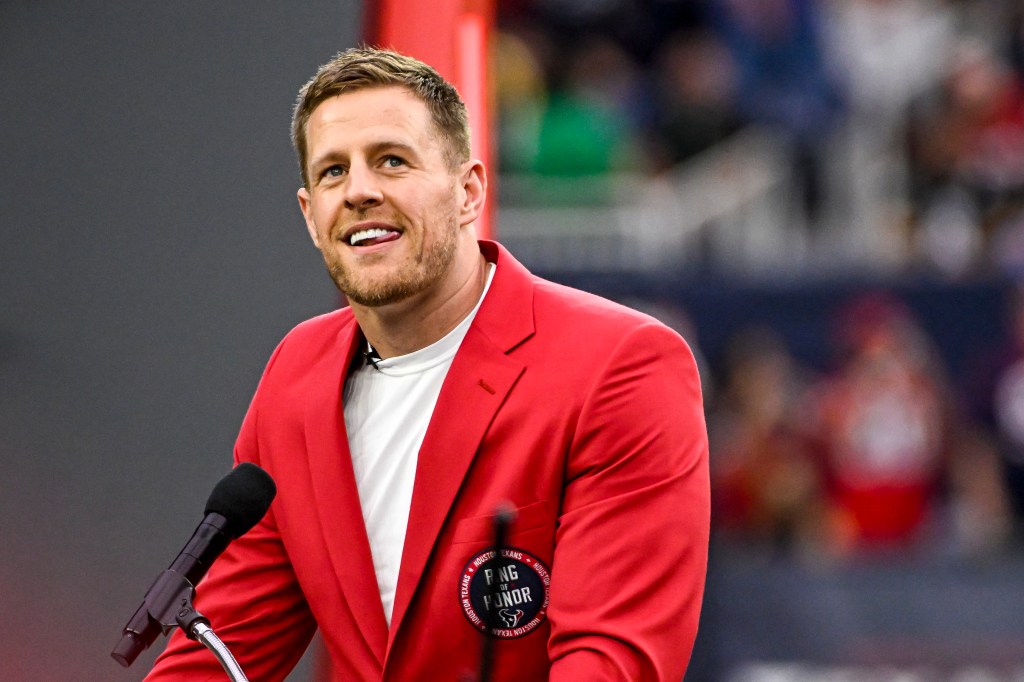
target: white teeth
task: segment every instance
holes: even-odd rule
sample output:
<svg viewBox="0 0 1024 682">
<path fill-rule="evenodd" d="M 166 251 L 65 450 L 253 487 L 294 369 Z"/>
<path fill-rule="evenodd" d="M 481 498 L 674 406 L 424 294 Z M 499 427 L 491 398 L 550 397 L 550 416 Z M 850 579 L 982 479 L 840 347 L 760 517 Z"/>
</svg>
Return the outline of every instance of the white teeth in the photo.
<svg viewBox="0 0 1024 682">
<path fill-rule="evenodd" d="M 378 228 L 373 228 L 371 229 L 362 230 L 352 234 L 349 239 L 349 243 L 354 246 L 358 245 L 361 242 L 367 240 L 385 236 L 389 234 L 389 230 Z"/>
</svg>

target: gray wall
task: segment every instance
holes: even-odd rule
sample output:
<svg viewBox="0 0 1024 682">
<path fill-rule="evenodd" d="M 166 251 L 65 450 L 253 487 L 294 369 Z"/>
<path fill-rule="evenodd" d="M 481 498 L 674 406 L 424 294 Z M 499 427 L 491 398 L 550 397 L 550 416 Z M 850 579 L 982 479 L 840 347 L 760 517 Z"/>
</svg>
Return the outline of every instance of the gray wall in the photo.
<svg viewBox="0 0 1024 682">
<path fill-rule="evenodd" d="M 336 294 L 306 233 L 294 197 L 298 177 L 287 133 L 295 91 L 325 59 L 358 41 L 360 2 L 329 0 L 296 3 L 188 2 L 160 3 L 9 0 L 0 4 L 0 378 L 0 582 L 2 586 L 0 680 L 139 680 L 162 642 L 125 672 L 108 657 L 120 631 L 154 577 L 165 568 L 201 518 L 203 505 L 214 483 L 230 469 L 233 438 L 269 352 L 292 324 L 336 306 Z"/>
</svg>

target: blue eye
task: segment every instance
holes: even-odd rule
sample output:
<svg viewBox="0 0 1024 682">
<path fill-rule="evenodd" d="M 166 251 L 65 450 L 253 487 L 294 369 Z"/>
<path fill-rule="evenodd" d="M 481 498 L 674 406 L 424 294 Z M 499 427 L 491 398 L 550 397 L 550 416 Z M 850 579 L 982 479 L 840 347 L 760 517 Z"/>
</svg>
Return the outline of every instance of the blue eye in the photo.
<svg viewBox="0 0 1024 682">
<path fill-rule="evenodd" d="M 344 169 L 340 165 L 335 165 L 327 168 L 324 172 L 324 176 L 333 177 L 339 177 L 344 173 Z"/>
<path fill-rule="evenodd" d="M 395 156 L 387 156 L 385 159 L 385 165 L 390 168 L 400 167 L 398 166 L 404 165 L 404 160 L 399 157 Z"/>
</svg>

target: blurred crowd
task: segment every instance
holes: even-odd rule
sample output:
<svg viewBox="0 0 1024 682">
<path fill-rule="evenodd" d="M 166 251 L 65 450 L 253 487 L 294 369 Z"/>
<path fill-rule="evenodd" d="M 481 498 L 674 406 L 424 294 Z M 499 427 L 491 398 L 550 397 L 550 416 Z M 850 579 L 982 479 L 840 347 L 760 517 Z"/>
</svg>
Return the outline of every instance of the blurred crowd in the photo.
<svg viewBox="0 0 1024 682">
<path fill-rule="evenodd" d="M 1024 549 L 1024 291 L 1012 296 L 1006 314 L 1007 336 L 993 335 L 993 343 L 971 359 L 962 376 L 952 376 L 933 339 L 908 305 L 892 292 L 878 290 L 852 295 L 830 315 L 829 360 L 823 368 L 797 358 L 777 329 L 753 325 L 734 335 L 713 366 L 701 350 L 699 333 L 685 312 L 675 306 L 626 301 L 665 321 L 689 340 L 701 369 L 711 451 L 713 525 L 718 541 L 747 550 L 817 561 L 918 556 L 978 559 L 997 557 Z"/>
<path fill-rule="evenodd" d="M 905 305 L 887 294 L 868 294 L 850 301 L 836 322 L 833 338 L 835 361 L 827 370 L 815 374 L 796 360 L 779 337 L 756 331 L 735 339 L 729 349 L 720 398 L 710 415 L 717 525 L 724 537 L 772 549 L 792 550 L 821 558 L 922 550 L 977 556 L 1012 548 L 1021 491 L 1013 478 L 1015 456 L 1021 445 L 1000 415 L 999 390 L 978 397 L 978 404 L 959 398 L 930 339 Z M 1000 385 L 1012 379 L 1006 372 L 1023 357 L 1018 354 L 991 379 Z"/>
<path fill-rule="evenodd" d="M 1019 0 L 500 0 L 495 70 L 502 173 L 593 180 L 581 192 L 607 193 L 603 179 L 624 172 L 656 180 L 743 131 L 757 128 L 785 144 L 793 182 L 793 220 L 815 235 L 829 234 L 869 259 L 905 269 L 926 268 L 955 278 L 980 271 L 1018 271 L 1024 265 L 1024 4 Z M 577 203 L 588 199 L 577 192 L 568 197 L 552 192 L 545 201 Z"/>
<path fill-rule="evenodd" d="M 811 235 L 848 233 L 871 244 L 863 253 L 905 272 L 926 272 L 954 279 L 979 274 L 1024 275 L 1024 3 L 1019 0 L 500 0 L 495 71 L 502 175 L 586 179 L 570 197 L 551 191 L 541 202 L 578 204 L 600 198 L 619 174 L 657 180 L 749 129 L 764 130 L 785 144 L 799 219 Z M 688 337 L 702 366 L 712 457 L 714 527 L 720 541 L 823 560 L 920 551 L 983 558 L 1017 549 L 1024 539 L 1024 286 L 1006 311 L 1006 330 L 992 334 L 993 346 L 973 360 L 963 376 L 952 377 L 933 340 L 905 302 L 885 291 L 853 297 L 837 315 L 827 344 L 834 360 L 826 367 L 812 367 L 795 356 L 778 330 L 753 327 L 735 336 L 711 367 L 683 310 L 639 303 Z"/>
</svg>

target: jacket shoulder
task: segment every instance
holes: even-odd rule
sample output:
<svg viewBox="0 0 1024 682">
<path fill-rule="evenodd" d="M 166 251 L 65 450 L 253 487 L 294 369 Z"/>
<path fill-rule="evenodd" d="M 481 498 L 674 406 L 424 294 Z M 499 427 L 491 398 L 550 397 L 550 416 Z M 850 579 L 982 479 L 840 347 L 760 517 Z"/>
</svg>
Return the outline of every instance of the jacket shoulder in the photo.
<svg viewBox="0 0 1024 682">
<path fill-rule="evenodd" d="M 299 342 L 306 343 L 324 339 L 333 339 L 338 332 L 354 322 L 354 317 L 349 307 L 344 307 L 300 322 L 285 335 L 283 342 Z"/>
<path fill-rule="evenodd" d="M 668 330 L 667 326 L 652 316 L 595 294 L 535 277 L 535 306 L 538 317 L 562 321 L 563 326 L 583 325 L 589 328 L 596 326 L 607 330 L 612 333 L 621 333 L 641 327 L 651 326 Z"/>
<path fill-rule="evenodd" d="M 290 330 L 279 343 L 271 357 L 267 367 L 267 372 L 276 364 L 283 364 L 289 366 L 315 364 L 315 358 L 327 357 L 337 353 L 341 348 L 340 343 L 346 336 L 345 332 L 355 324 L 351 309 L 346 307 L 305 320 Z"/>
</svg>

